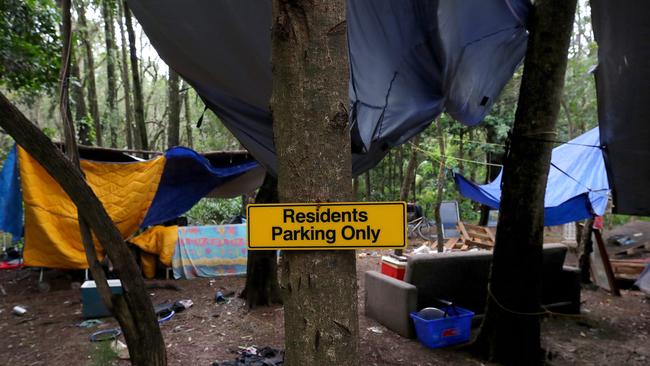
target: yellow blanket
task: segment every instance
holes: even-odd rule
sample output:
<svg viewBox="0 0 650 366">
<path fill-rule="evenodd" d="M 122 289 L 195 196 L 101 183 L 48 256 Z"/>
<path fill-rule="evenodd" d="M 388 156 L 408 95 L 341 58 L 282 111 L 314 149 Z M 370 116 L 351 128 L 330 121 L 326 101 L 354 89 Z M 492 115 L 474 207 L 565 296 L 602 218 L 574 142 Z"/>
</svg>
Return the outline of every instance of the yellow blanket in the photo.
<svg viewBox="0 0 650 366">
<path fill-rule="evenodd" d="M 162 264 L 167 267 L 171 267 L 175 248 L 178 238 L 178 226 L 155 226 L 150 228 L 141 234 L 129 240 L 132 243 L 142 249 L 141 258 L 142 269 L 146 278 L 154 278 L 156 270 L 156 259 L 158 258 Z"/>
<path fill-rule="evenodd" d="M 55 180 L 28 154 L 20 147 L 19 152 L 19 164 L 25 209 L 25 240 L 24 259 L 25 265 L 43 267 L 67 269 L 84 269 L 88 267 L 79 231 L 76 207 Z M 125 239 L 136 232 L 144 218 L 157 190 L 165 163 L 165 157 L 159 157 L 148 161 L 129 163 L 110 163 L 82 160 L 81 165 L 88 183 L 100 200 L 122 235 Z"/>
</svg>

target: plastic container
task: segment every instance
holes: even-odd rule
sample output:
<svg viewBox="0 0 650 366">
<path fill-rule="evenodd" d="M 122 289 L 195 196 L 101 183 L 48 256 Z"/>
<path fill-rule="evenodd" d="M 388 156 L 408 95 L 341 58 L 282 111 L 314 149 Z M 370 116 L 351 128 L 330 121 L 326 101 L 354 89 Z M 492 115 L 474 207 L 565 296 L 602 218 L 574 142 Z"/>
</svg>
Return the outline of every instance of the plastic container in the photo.
<svg viewBox="0 0 650 366">
<path fill-rule="evenodd" d="M 461 343 L 469 341 L 471 333 L 471 323 L 474 313 L 471 311 L 455 306 L 447 307 L 440 309 L 447 313 L 447 317 L 429 320 L 420 317 L 417 312 L 412 312 L 409 316 L 413 319 L 418 340 L 427 347 L 432 348 L 438 348 Z"/>
</svg>

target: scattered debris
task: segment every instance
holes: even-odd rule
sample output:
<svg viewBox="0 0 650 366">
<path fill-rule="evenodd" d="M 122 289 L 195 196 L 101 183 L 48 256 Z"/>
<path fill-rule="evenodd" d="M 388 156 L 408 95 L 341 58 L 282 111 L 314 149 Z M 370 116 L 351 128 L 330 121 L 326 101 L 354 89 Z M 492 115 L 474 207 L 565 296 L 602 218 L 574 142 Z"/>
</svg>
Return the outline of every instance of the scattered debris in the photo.
<svg viewBox="0 0 650 366">
<path fill-rule="evenodd" d="M 128 347 L 122 342 L 117 339 L 113 341 L 111 345 L 111 349 L 116 353 L 118 358 L 124 360 L 126 360 L 130 358 L 129 352 L 128 351 Z"/>
<path fill-rule="evenodd" d="M 240 347 L 239 355 L 234 361 L 217 361 L 213 362 L 212 366 L 282 366 L 284 363 L 284 352 L 270 347 L 258 348 L 254 346 L 249 347 Z"/>
<path fill-rule="evenodd" d="M 377 334 L 383 334 L 384 332 L 384 331 L 381 327 L 375 326 L 367 328 L 370 331 Z"/>
<path fill-rule="evenodd" d="M 24 307 L 20 305 L 15 305 L 12 310 L 13 314 L 17 315 L 18 316 L 22 316 L 27 313 L 27 309 Z"/>
<path fill-rule="evenodd" d="M 84 321 L 83 321 L 77 325 L 78 327 L 85 328 L 90 328 L 104 323 L 104 322 L 98 319 L 89 319 Z"/>
<path fill-rule="evenodd" d="M 229 303 L 230 300 L 224 296 L 224 295 L 221 291 L 217 291 L 217 292 L 215 295 L 215 302 L 218 304 L 225 304 Z"/>
</svg>

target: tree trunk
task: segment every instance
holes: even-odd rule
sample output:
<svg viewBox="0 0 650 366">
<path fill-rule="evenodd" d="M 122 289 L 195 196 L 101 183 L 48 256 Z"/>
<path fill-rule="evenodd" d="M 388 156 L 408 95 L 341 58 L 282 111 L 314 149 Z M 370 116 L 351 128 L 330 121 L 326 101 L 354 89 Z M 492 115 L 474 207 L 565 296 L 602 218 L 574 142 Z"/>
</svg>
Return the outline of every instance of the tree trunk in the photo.
<svg viewBox="0 0 650 366">
<path fill-rule="evenodd" d="M 590 255 L 593 251 L 593 246 L 592 235 L 594 220 L 593 218 L 588 218 L 584 223 L 579 237 L 577 252 L 579 256 L 580 279 L 583 284 L 587 284 L 591 283 Z"/>
<path fill-rule="evenodd" d="M 71 85 L 71 94 L 75 107 L 75 120 L 78 126 L 78 138 L 81 144 L 86 145 L 91 145 L 89 126 L 88 127 L 87 120 L 88 112 L 86 106 L 78 62 L 75 56 L 74 47 L 71 51 L 71 64 L 70 69 L 71 77 L 75 80 Z"/>
<path fill-rule="evenodd" d="M 411 148 L 411 152 L 404 177 L 401 187 L 399 199 L 401 201 L 407 201 L 412 186 L 415 178 L 415 172 L 417 165 L 417 149 L 419 145 L 420 135 L 417 135 L 413 140 L 413 145 Z"/>
<path fill-rule="evenodd" d="M 179 91 L 179 76 L 173 69 L 169 68 L 168 91 L 168 98 L 169 110 L 168 123 L 167 144 L 168 148 L 180 145 L 180 123 L 181 101 Z"/>
<path fill-rule="evenodd" d="M 501 169 L 493 164 L 502 164 L 503 162 L 504 154 L 490 151 L 486 155 L 486 161 L 488 164 L 486 167 L 486 172 L 485 183 L 487 184 L 497 178 Z M 491 125 L 486 125 L 486 143 L 491 144 L 499 143 L 495 126 Z M 480 214 L 479 225 L 484 226 L 488 225 L 489 217 L 490 207 L 486 205 L 481 205 Z"/>
<path fill-rule="evenodd" d="M 509 151 L 506 157 L 503 179 L 503 190 L 498 228 L 488 291 L 486 314 L 476 345 L 487 357 L 507 365 L 534 365 L 545 363 L 540 343 L 540 305 L 542 277 L 542 252 L 544 213 L 544 197 L 550 162 L 552 144 L 544 141 L 555 139 L 555 127 L 558 116 L 567 62 L 567 54 L 577 0 L 537 0 L 529 19 L 530 31 L 519 98 Z"/>
<path fill-rule="evenodd" d="M 246 283 L 245 287 L 241 297 L 245 298 L 248 308 L 250 309 L 260 306 L 268 306 L 272 304 L 282 304 L 281 295 L 278 279 L 277 251 L 273 250 L 265 251 L 256 251 L 248 251 Z M 259 190 L 254 203 L 275 203 L 279 202 L 278 191 L 278 183 L 277 179 L 267 173 L 263 184 Z"/>
<path fill-rule="evenodd" d="M 272 46 L 273 86 L 271 105 L 273 114 L 275 143 L 278 155 L 279 185 L 280 201 L 287 202 L 341 201 L 351 199 L 351 150 L 347 109 L 348 69 L 346 32 L 337 30 L 337 25 L 345 23 L 345 0 L 280 1 L 273 0 Z M 285 364 L 289 366 L 334 365 L 359 365 L 358 349 L 359 343 L 355 252 L 350 250 L 326 251 L 286 251 L 282 269 L 282 288 L 285 313 Z"/>
<path fill-rule="evenodd" d="M 104 120 L 106 120 L 109 127 L 110 135 L 110 145 L 113 149 L 117 147 L 117 139 L 116 122 L 117 118 L 116 107 L 116 92 L 117 94 L 115 67 L 115 52 L 116 48 L 115 43 L 114 18 L 114 10 L 109 0 L 102 0 L 101 4 L 102 14 L 104 21 L 104 30 L 106 50 L 107 91 L 106 97 L 107 107 Z"/>
<path fill-rule="evenodd" d="M 372 200 L 371 193 L 372 195 L 371 182 L 370 170 L 369 170 L 365 172 L 365 181 L 366 197 L 366 201 L 370 201 Z"/>
<path fill-rule="evenodd" d="M 185 89 L 184 100 L 185 117 L 186 141 L 186 146 L 193 149 L 192 122 L 190 103 L 190 99 L 189 95 L 190 91 L 190 87 L 188 84 L 184 83 L 186 90 Z"/>
<path fill-rule="evenodd" d="M 88 23 L 85 14 L 85 5 L 83 1 L 76 1 L 77 6 L 76 7 L 80 29 L 80 38 L 84 46 L 85 52 L 85 70 L 88 89 L 88 102 L 90 110 L 90 114 L 92 118 L 95 132 L 95 141 L 97 146 L 103 146 L 102 135 L 102 128 L 99 113 L 95 75 L 94 57 L 93 55 L 92 44 L 88 30 Z"/>
<path fill-rule="evenodd" d="M 141 150 L 148 150 L 149 148 L 147 132 L 144 114 L 144 102 L 140 78 L 136 48 L 136 41 L 131 18 L 131 13 L 126 0 L 123 0 L 123 5 L 124 15 L 128 37 L 129 45 L 131 67 L 131 71 L 133 82 L 134 100 L 135 134 L 135 148 Z"/>
<path fill-rule="evenodd" d="M 445 181 L 445 148 L 444 133 L 441 121 L 438 120 L 436 125 L 439 148 L 441 154 L 437 182 L 437 188 L 436 201 L 434 211 L 434 216 L 436 224 L 437 242 L 437 252 L 444 252 L 444 235 L 440 211 L 442 201 L 444 192 L 443 190 Z"/>
<path fill-rule="evenodd" d="M 127 147 L 129 149 L 134 149 L 133 136 L 133 127 L 134 113 L 132 103 L 132 99 L 129 75 L 129 67 L 127 59 L 126 40 L 123 23 L 124 15 L 123 5 L 121 1 L 117 1 L 119 12 L 119 19 L 118 24 L 120 32 L 121 44 L 121 77 L 124 89 L 125 123 L 125 131 Z"/>
</svg>

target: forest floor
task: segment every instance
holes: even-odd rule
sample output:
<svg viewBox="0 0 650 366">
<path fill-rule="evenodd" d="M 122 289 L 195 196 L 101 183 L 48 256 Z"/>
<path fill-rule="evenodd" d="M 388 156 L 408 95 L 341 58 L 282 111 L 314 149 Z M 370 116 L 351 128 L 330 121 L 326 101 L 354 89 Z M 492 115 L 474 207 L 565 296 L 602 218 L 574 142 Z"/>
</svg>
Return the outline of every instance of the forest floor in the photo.
<svg viewBox="0 0 650 366">
<path fill-rule="evenodd" d="M 115 359 L 105 343 L 89 343 L 89 335 L 98 330 L 116 327 L 117 323 L 111 319 L 104 319 L 105 323 L 93 328 L 81 328 L 76 325 L 82 321 L 79 282 L 75 282 L 68 273 L 59 271 L 45 271 L 45 281 L 50 285 L 47 293 L 38 287 L 38 270 L 23 269 L 0 272 L 0 365 L 128 365 L 128 361 Z M 232 296 L 227 304 L 218 305 L 213 301 L 216 291 L 239 293 L 243 288 L 245 279 L 240 277 L 183 281 L 163 280 L 147 281 L 151 288 L 150 295 L 154 304 L 191 298 L 195 305 L 161 325 L 170 365 L 210 365 L 215 361 L 233 360 L 240 346 L 269 346 L 281 349 L 283 345 L 283 310 L 281 306 L 259 308 L 249 311 L 242 300 Z M 622 291 L 622 297 L 614 297 L 601 289 L 587 288 L 582 291 L 582 316 L 544 318 L 542 324 L 543 345 L 549 352 L 549 365 L 650 365 L 650 298 L 638 291 Z M 428 349 L 417 341 L 398 336 L 363 314 L 364 288 L 364 271 L 379 269 L 380 252 L 367 252 L 358 258 L 360 348 L 362 365 L 490 365 L 473 357 L 457 347 L 434 350 Z M 15 305 L 24 305 L 28 312 L 21 317 L 11 313 Z M 159 288 L 166 284 L 174 284 L 179 290 Z"/>
</svg>

